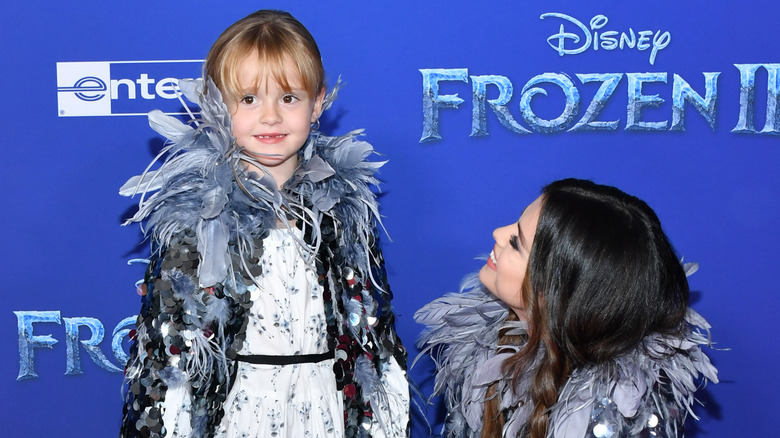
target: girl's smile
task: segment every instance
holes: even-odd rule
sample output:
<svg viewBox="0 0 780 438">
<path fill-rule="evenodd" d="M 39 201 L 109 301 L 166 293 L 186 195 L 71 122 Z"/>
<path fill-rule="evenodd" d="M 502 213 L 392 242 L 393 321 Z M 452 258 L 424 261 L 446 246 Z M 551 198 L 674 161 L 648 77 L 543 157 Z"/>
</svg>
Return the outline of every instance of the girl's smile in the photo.
<svg viewBox="0 0 780 438">
<path fill-rule="evenodd" d="M 310 97 L 306 91 L 296 65 L 289 59 L 284 59 L 284 69 L 290 89 L 283 89 L 272 75 L 268 74 L 256 56 L 251 56 L 244 59 L 239 65 L 239 84 L 244 94 L 238 101 L 229 103 L 233 125 L 233 135 L 240 146 L 271 174 L 278 186 L 283 185 L 293 173 L 298 164 L 298 152 L 308 139 L 311 124 L 321 115 L 324 90 L 316 96 Z M 255 166 L 248 165 L 249 170 L 260 171 Z"/>
</svg>

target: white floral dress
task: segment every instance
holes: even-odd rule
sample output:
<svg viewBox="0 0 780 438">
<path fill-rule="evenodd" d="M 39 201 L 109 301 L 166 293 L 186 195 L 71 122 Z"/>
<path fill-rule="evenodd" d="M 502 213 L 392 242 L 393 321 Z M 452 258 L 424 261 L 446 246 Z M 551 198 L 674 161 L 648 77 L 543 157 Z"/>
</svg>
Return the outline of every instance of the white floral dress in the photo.
<svg viewBox="0 0 780 438">
<path fill-rule="evenodd" d="M 261 365 L 239 362 L 236 380 L 224 404 L 224 416 L 215 436 L 220 438 L 299 437 L 344 437 L 343 395 L 337 390 L 333 370 L 333 358 L 321 362 L 286 365 Z M 259 285 L 250 287 L 252 303 L 245 340 L 239 355 L 271 355 L 286 356 L 327 352 L 327 325 L 321 288 L 312 265 L 307 264 L 295 237 L 286 229 L 273 229 L 263 242 L 263 253 L 260 263 L 265 272 L 256 279 Z M 377 418 L 371 424 L 372 436 L 404 436 L 407 422 L 408 390 L 405 373 L 392 359 L 389 368 L 383 375 L 382 382 L 387 394 L 387 405 L 375 407 Z M 187 386 L 168 390 L 165 405 L 181 407 L 166 410 L 163 420 L 169 432 L 168 437 L 187 437 L 190 431 L 189 391 Z"/>
<path fill-rule="evenodd" d="M 216 436 L 230 438 L 257 437 L 306 437 L 319 438 L 344 436 L 342 396 L 337 390 L 333 372 L 333 358 L 321 362 L 286 365 L 261 365 L 239 362 L 237 378 L 225 403 L 225 415 Z M 306 263 L 300 252 L 300 246 L 288 230 L 275 228 L 264 240 L 264 250 L 261 262 L 264 272 L 258 279 L 260 287 L 250 287 L 252 302 L 245 341 L 239 354 L 246 355 L 256 354 L 286 356 L 327 352 L 326 322 L 322 291 L 313 268 Z"/>
</svg>

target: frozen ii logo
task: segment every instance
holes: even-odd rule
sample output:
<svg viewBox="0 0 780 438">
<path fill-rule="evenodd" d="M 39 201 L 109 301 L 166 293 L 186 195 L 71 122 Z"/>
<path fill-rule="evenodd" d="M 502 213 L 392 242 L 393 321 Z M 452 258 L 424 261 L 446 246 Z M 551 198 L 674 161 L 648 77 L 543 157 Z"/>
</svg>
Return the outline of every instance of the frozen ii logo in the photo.
<svg viewBox="0 0 780 438">
<path fill-rule="evenodd" d="M 136 317 L 132 316 L 124 319 L 117 324 L 112 333 L 110 344 L 112 353 L 116 362 L 112 362 L 100 349 L 100 345 L 105 337 L 105 329 L 103 324 L 100 320 L 90 317 L 61 317 L 60 311 L 15 311 L 18 325 L 19 369 L 17 380 L 33 379 L 38 377 L 35 367 L 36 351 L 43 348 L 53 348 L 59 341 L 50 334 L 36 334 L 36 327 L 46 327 L 47 323 L 64 324 L 66 348 L 65 358 L 66 366 L 65 375 L 77 375 L 83 373 L 81 361 L 81 348 L 83 348 L 94 363 L 104 370 L 119 373 L 124 371 L 124 365 L 129 357 L 122 348 L 123 339 L 128 336 L 135 323 Z M 81 339 L 80 332 L 84 328 L 89 334 L 87 339 Z"/>
<path fill-rule="evenodd" d="M 456 83 L 470 83 L 471 105 L 471 137 L 489 136 L 487 125 L 488 112 L 492 113 L 506 130 L 519 135 L 585 131 L 615 132 L 622 127 L 625 131 L 685 131 L 686 110 L 692 108 L 714 132 L 716 126 L 720 72 L 704 72 L 698 77 L 688 78 L 664 72 L 620 73 L 581 73 L 573 74 L 546 72 L 532 77 L 521 87 L 515 108 L 519 108 L 519 118 L 509 110 L 516 86 L 504 75 L 470 75 L 467 68 L 421 69 L 423 90 L 423 130 L 420 142 L 441 141 L 440 110 L 458 108 L 467 101 L 455 93 L 439 92 L 442 85 L 457 90 L 462 86 Z M 575 56 L 591 51 L 633 50 L 647 53 L 649 64 L 653 65 L 672 40 L 672 33 L 662 30 L 613 30 L 607 15 L 597 15 L 585 23 L 573 17 L 559 13 L 545 13 L 539 18 L 557 24 L 555 31 L 546 38 L 547 45 L 561 56 Z M 733 64 L 740 76 L 739 111 L 731 117 L 735 121 L 731 133 L 780 135 L 780 63 L 758 63 L 753 64 Z M 536 113 L 533 103 L 537 95 L 548 96 L 548 89 L 563 109 L 559 116 L 546 118 Z M 765 120 L 760 131 L 756 126 L 756 100 L 764 101 L 756 84 L 757 74 L 767 78 Z M 605 106 L 613 100 L 624 100 L 626 107 L 625 120 L 603 119 Z M 646 120 L 643 114 L 644 110 L 662 106 L 667 100 L 671 100 L 671 120 Z M 646 88 L 664 86 L 670 91 L 667 98 L 648 93 Z M 597 90 L 589 101 L 582 98 L 580 90 L 585 84 Z M 627 89 L 625 94 L 616 92 L 624 82 Z M 488 92 L 496 97 L 488 100 Z"/>
</svg>

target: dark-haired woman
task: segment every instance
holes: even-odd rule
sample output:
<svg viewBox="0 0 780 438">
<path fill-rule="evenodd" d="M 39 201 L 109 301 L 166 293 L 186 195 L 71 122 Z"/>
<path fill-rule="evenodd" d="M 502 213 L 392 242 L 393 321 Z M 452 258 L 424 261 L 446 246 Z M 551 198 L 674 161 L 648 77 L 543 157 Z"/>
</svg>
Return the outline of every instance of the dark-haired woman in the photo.
<svg viewBox="0 0 780 438">
<path fill-rule="evenodd" d="M 551 183 L 523 212 L 518 222 L 494 230 L 495 245 L 478 277 L 467 278 L 461 293 L 448 295 L 425 306 L 414 318 L 428 327 L 419 344 L 433 356 L 438 366 L 434 393 L 446 393 L 447 408 L 446 435 L 450 437 L 508 437 L 553 438 L 670 437 L 682 436 L 685 418 L 691 411 L 695 391 L 707 380 L 717 382 L 716 371 L 700 347 L 709 344 L 709 324 L 688 306 L 689 291 L 686 274 L 652 209 L 646 203 L 617 189 L 583 180 L 568 179 Z"/>
</svg>

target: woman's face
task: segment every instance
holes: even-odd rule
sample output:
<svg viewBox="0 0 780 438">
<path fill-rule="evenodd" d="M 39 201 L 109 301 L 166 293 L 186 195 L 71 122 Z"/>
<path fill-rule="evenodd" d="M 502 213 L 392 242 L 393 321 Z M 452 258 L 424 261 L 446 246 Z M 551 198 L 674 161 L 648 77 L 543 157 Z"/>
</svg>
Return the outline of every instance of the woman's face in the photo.
<svg viewBox="0 0 780 438">
<path fill-rule="evenodd" d="M 524 210 L 518 222 L 496 229 L 493 233 L 495 244 L 486 264 L 479 272 L 479 279 L 486 288 L 510 307 L 521 319 L 525 319 L 525 308 L 522 296 L 522 287 L 528 266 L 530 253 L 539 219 L 543 199 L 539 197 L 529 205 Z"/>
</svg>

